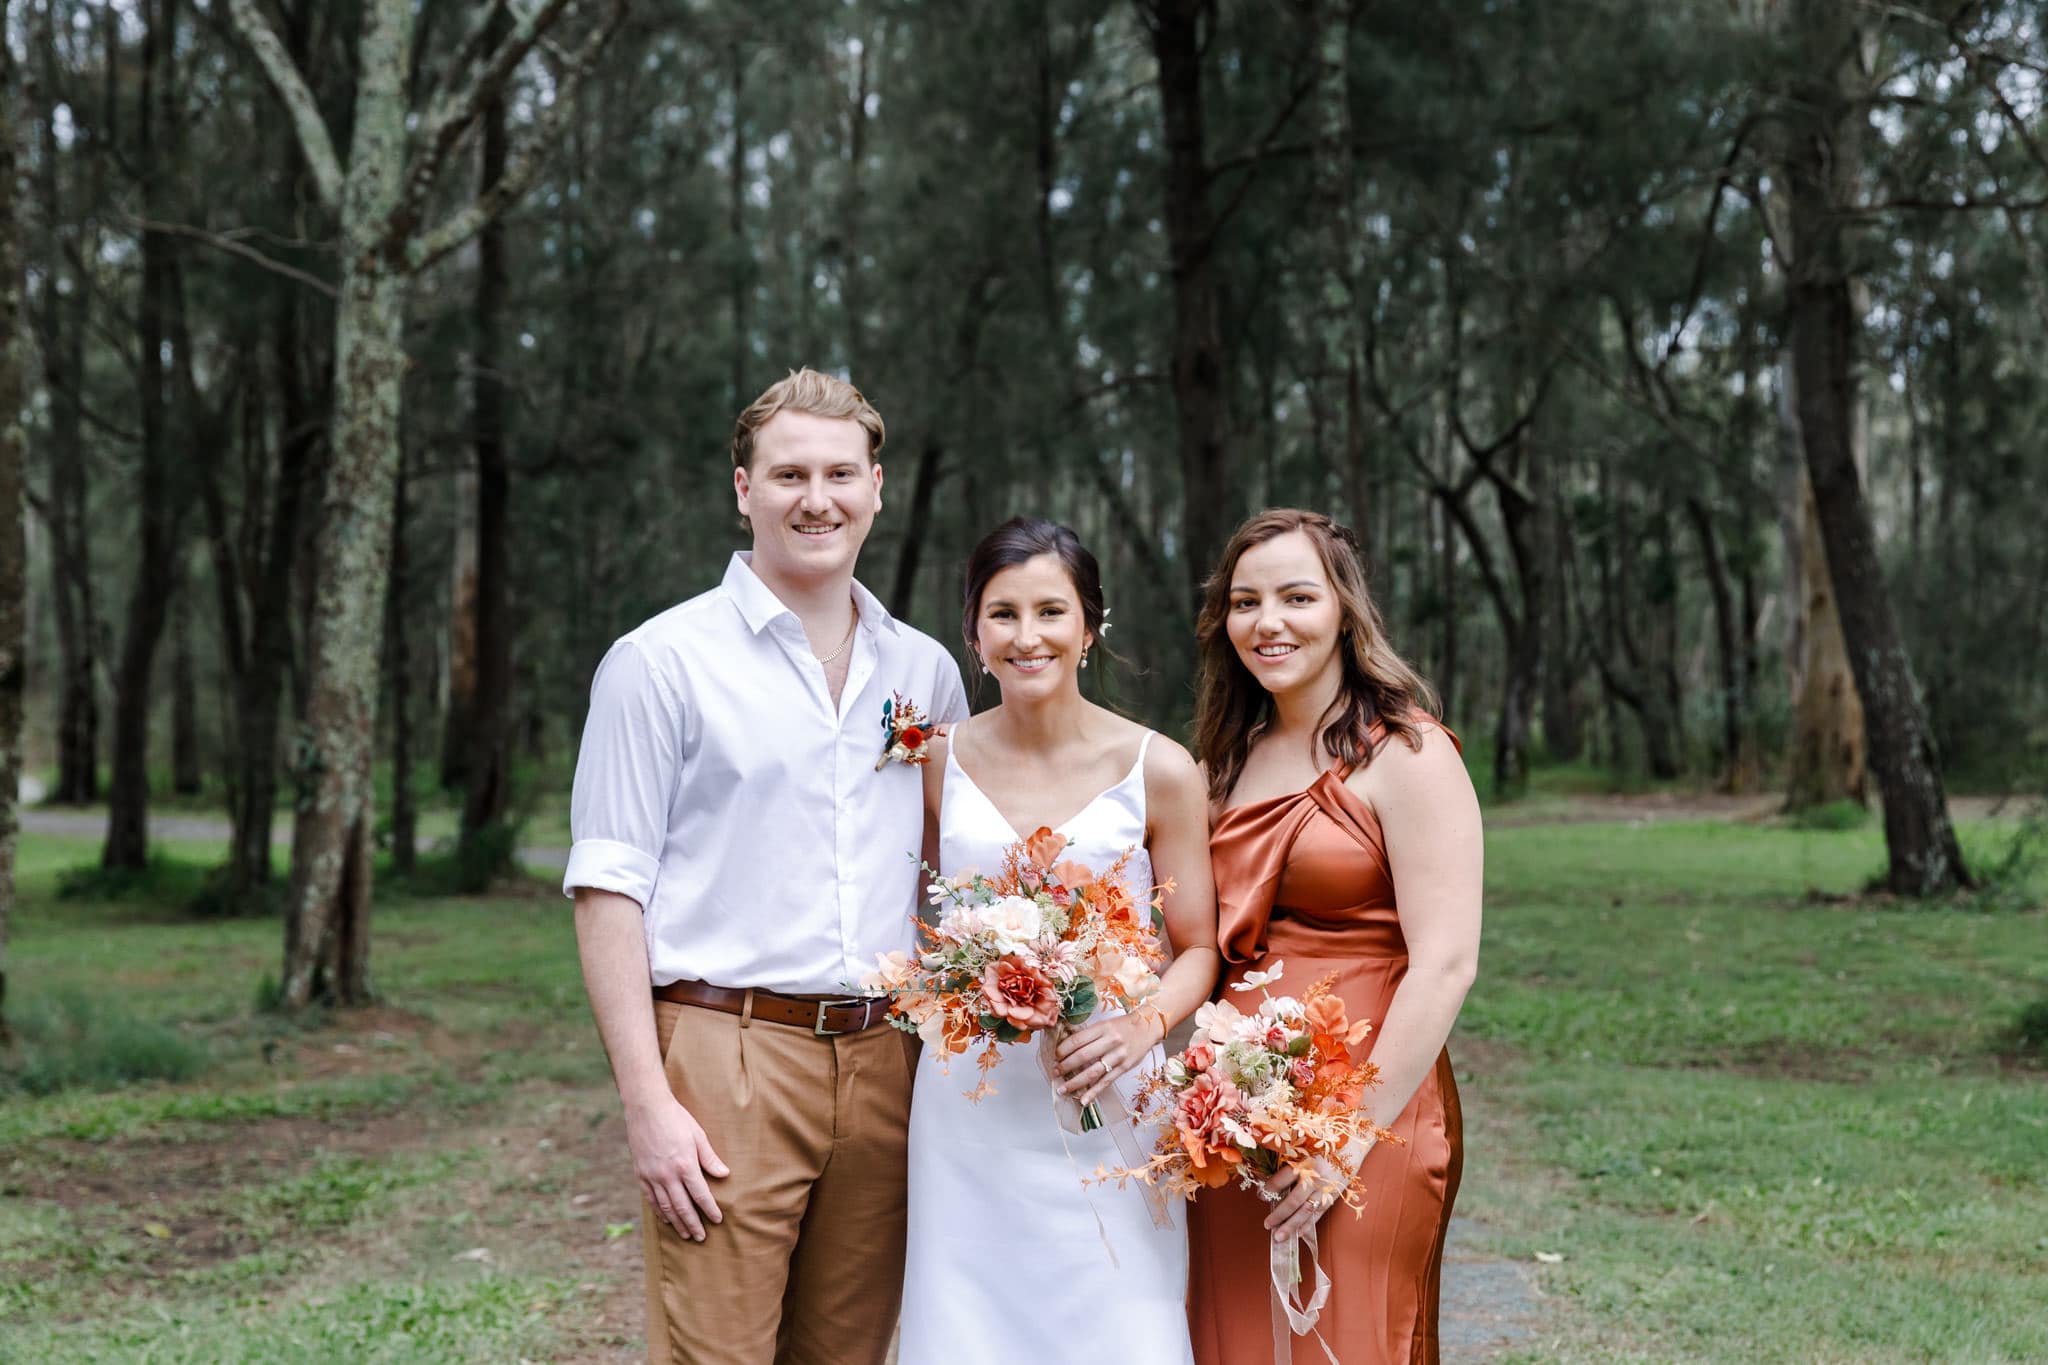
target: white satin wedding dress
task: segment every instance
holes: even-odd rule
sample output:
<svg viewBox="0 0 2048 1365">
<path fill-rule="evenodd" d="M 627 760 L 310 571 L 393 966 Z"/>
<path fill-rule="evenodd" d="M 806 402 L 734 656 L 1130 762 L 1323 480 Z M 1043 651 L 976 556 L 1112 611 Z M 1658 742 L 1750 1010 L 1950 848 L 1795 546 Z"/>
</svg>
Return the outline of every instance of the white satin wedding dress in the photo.
<svg viewBox="0 0 2048 1365">
<path fill-rule="evenodd" d="M 1184 1308 L 1187 1272 L 1186 1213 L 1179 1201 L 1165 1201 L 1170 1226 L 1158 1226 L 1140 1188 L 1081 1184 L 1100 1165 L 1116 1169 L 1125 1161 L 1107 1130 L 1062 1135 L 1035 1042 L 1009 1047 L 989 1077 L 997 1092 L 976 1103 L 964 1097 L 978 1079 L 974 1051 L 952 1059 L 944 1071 L 927 1048 L 916 1074 L 909 1134 L 907 1254 L 899 1365 L 1037 1365 L 1050 1361 L 1115 1361 L 1122 1365 L 1191 1365 L 1192 1355 Z M 1061 856 L 1101 870 L 1136 845 L 1126 869 L 1134 899 L 1149 898 L 1154 882 L 1145 840 L 1144 755 L 1149 732 L 1130 771 L 1057 829 L 1071 841 Z M 1018 834 L 949 754 L 942 791 L 940 869 L 947 876 L 970 867 L 993 874 Z M 1139 1075 L 1164 1061 L 1156 1048 L 1149 1060 L 1118 1082 L 1128 1100 Z M 1149 1154 L 1155 1137 L 1149 1129 L 1138 1133 L 1137 1148 Z"/>
</svg>

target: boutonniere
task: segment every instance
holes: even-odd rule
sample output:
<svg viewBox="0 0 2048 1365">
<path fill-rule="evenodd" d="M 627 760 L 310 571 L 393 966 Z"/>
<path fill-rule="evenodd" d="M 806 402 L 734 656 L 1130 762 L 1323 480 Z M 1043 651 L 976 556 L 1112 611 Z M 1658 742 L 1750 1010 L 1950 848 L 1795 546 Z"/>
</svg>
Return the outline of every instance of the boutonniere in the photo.
<svg viewBox="0 0 2048 1365">
<path fill-rule="evenodd" d="M 929 761 L 928 741 L 941 731 L 928 722 L 915 703 L 897 693 L 884 703 L 881 725 L 885 735 L 884 750 L 874 766 L 877 772 L 892 761 L 921 766 Z"/>
</svg>

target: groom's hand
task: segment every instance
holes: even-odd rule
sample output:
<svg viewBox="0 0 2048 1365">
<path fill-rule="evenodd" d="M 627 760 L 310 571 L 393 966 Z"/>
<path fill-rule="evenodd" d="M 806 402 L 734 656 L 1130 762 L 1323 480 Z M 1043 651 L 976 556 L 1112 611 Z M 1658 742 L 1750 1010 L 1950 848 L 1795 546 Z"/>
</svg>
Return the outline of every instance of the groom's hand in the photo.
<svg viewBox="0 0 2048 1365">
<path fill-rule="evenodd" d="M 681 1236 L 700 1242 L 706 1238 L 705 1223 L 721 1223 L 723 1215 L 711 1192 L 707 1178 L 724 1178 L 730 1171 L 714 1150 L 705 1132 L 687 1109 L 668 1094 L 657 1095 L 643 1112 L 628 1117 L 628 1142 L 642 1191 L 658 1212 Z"/>
</svg>

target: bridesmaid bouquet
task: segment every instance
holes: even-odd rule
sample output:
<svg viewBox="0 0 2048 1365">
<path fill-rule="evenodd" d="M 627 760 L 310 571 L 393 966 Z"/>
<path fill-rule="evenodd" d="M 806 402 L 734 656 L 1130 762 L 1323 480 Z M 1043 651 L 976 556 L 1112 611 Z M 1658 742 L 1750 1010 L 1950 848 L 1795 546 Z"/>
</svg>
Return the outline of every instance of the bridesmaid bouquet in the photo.
<svg viewBox="0 0 2048 1365">
<path fill-rule="evenodd" d="M 1102 1178 L 1164 1184 L 1169 1193 L 1186 1196 L 1232 1182 L 1256 1190 L 1285 1166 L 1313 1189 L 1329 1192 L 1334 1182 L 1318 1161 L 1350 1173 L 1358 1153 L 1393 1134 L 1373 1123 L 1359 1108 L 1366 1090 L 1378 1084 L 1378 1071 L 1372 1062 L 1354 1060 L 1349 1050 L 1370 1034 L 1370 1023 L 1350 1021 L 1329 977 L 1318 982 L 1298 999 L 1263 989 L 1280 979 L 1285 965 L 1277 961 L 1270 972 L 1252 972 L 1233 991 L 1263 990 L 1264 999 L 1248 1014 L 1225 999 L 1206 1004 L 1197 1013 L 1190 1045 L 1146 1081 L 1133 1108 L 1140 1118 L 1154 1120 L 1160 1133 L 1153 1157 L 1139 1166 L 1098 1173 Z M 1336 1195 L 1355 1211 L 1363 1206 L 1363 1190 L 1353 1172 Z"/>
<path fill-rule="evenodd" d="M 1125 871 L 1132 849 L 1102 872 L 1060 858 L 1067 838 L 1043 827 L 1005 849 L 1001 872 L 993 878 L 971 871 L 946 879 L 926 865 L 929 903 L 942 909 L 936 926 L 918 920 L 919 951 L 880 954 L 876 971 L 862 976 L 857 987 L 867 994 L 891 996 L 890 1023 L 917 1035 L 945 1061 L 981 1045 L 979 1084 L 967 1095 L 976 1101 L 996 1091 L 987 1076 L 1001 1058 L 1000 1046 L 1045 1035 L 1041 1045 L 1052 1046 L 1065 1030 L 1082 1024 L 1106 1001 L 1137 1009 L 1157 990 L 1163 956 L 1157 935 L 1170 882 L 1156 888 L 1148 903 L 1134 901 Z M 1083 1131 L 1103 1123 L 1092 1103 L 1080 1119 Z"/>
<path fill-rule="evenodd" d="M 1351 1021 L 1327 976 L 1297 999 L 1265 990 L 1281 978 L 1284 964 L 1277 960 L 1269 972 L 1250 972 L 1232 991 L 1262 990 L 1265 999 L 1249 1014 L 1223 999 L 1200 1008 L 1190 1045 L 1145 1082 L 1133 1107 L 1138 1116 L 1155 1120 L 1160 1135 L 1152 1158 L 1117 1170 L 1097 1169 L 1096 1180 L 1137 1181 L 1185 1197 L 1235 1181 L 1270 1200 L 1280 1198 L 1264 1184 L 1285 1167 L 1315 1195 L 1333 1195 L 1355 1211 L 1363 1208 L 1364 1190 L 1357 1173 L 1364 1154 L 1380 1139 L 1403 1140 L 1370 1120 L 1359 1108 L 1366 1090 L 1380 1083 L 1374 1063 L 1352 1059 L 1350 1050 L 1369 1035 L 1371 1024 Z M 1334 1365 L 1335 1358 L 1315 1327 L 1331 1288 L 1319 1260 L 1314 1227 L 1270 1248 L 1274 1365 L 1290 1365 L 1292 1336 L 1312 1333 Z M 1304 1251 L 1317 1279 L 1313 1290 L 1303 1295 L 1301 1266 Z"/>
</svg>

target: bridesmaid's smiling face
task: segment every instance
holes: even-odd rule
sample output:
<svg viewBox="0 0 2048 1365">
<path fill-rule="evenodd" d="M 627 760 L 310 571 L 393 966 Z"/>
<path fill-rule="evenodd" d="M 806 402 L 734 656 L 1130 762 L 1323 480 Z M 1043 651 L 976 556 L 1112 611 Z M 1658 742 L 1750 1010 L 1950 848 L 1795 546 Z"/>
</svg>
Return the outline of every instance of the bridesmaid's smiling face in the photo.
<svg viewBox="0 0 2048 1365">
<path fill-rule="evenodd" d="M 1077 668 L 1093 638 L 1086 629 L 1081 601 L 1071 575 L 1058 556 L 1047 552 L 991 575 L 983 591 L 976 620 L 976 647 L 984 665 L 994 674 L 1008 701 L 1013 695 L 1039 698 L 1063 688 L 1078 688 Z"/>
<path fill-rule="evenodd" d="M 1296 530 L 1255 545 L 1241 554 L 1231 574 L 1227 630 L 1241 663 L 1271 693 L 1282 694 L 1329 683 L 1341 664 L 1337 654 L 1342 612 L 1315 544 L 1307 535 Z"/>
</svg>

